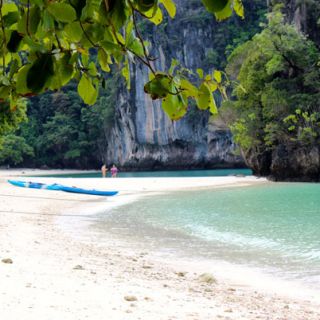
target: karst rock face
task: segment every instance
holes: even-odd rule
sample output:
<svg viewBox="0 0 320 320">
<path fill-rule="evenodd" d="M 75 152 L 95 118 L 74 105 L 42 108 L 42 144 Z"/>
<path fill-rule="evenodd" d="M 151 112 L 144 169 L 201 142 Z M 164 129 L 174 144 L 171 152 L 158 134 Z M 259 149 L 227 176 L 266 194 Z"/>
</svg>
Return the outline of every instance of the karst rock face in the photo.
<svg viewBox="0 0 320 320">
<path fill-rule="evenodd" d="M 276 147 L 272 152 L 267 151 L 255 152 L 248 152 L 245 157 L 248 166 L 252 169 L 254 174 L 258 176 L 267 176 L 269 179 L 277 181 L 295 181 L 316 182 L 320 182 L 320 150 L 319 146 L 311 146 L 307 148 L 298 144 L 285 145 L 281 144 Z"/>
<path fill-rule="evenodd" d="M 102 149 L 105 162 L 114 163 L 124 168 L 149 169 L 162 169 L 207 168 L 245 166 L 242 158 L 235 154 L 235 147 L 230 133 L 224 125 L 218 121 L 209 121 L 209 114 L 192 108 L 184 118 L 176 122 L 171 121 L 163 111 L 159 101 L 152 101 L 149 96 L 144 93 L 144 85 L 148 80 L 148 70 L 143 64 L 131 64 L 131 91 L 127 91 L 124 85 L 120 88 L 116 105 L 116 111 L 115 124 L 106 137 L 106 141 Z M 178 59 L 183 66 L 195 71 L 199 67 L 207 71 L 211 71 L 208 60 L 208 53 L 212 52 L 212 40 L 215 35 L 215 21 L 203 8 L 200 1 L 176 0 L 178 10 L 176 18 L 157 28 L 147 25 L 144 32 L 146 36 L 152 43 L 152 55 L 156 57 L 155 63 L 157 71 L 169 68 L 172 59 Z"/>
</svg>

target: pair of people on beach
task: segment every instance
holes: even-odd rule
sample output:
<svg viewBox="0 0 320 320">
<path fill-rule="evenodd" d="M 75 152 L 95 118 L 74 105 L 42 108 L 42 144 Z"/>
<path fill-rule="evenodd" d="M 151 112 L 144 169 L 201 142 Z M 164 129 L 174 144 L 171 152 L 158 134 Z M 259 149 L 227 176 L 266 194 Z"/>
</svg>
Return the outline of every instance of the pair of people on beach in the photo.
<svg viewBox="0 0 320 320">
<path fill-rule="evenodd" d="M 117 167 L 113 164 L 113 165 L 110 170 L 111 174 L 111 177 L 114 178 L 117 176 L 118 171 Z M 103 164 L 101 168 L 102 176 L 104 178 L 106 177 L 108 169 L 106 165 L 107 164 Z"/>
</svg>

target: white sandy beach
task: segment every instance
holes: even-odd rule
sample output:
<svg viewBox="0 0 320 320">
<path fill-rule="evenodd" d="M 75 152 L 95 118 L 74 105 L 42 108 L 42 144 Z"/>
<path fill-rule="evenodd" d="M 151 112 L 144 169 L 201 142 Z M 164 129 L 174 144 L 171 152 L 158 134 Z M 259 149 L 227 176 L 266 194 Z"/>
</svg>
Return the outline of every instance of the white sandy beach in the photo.
<svg viewBox="0 0 320 320">
<path fill-rule="evenodd" d="M 150 319 L 247 319 L 320 320 L 320 298 L 302 293 L 294 295 L 290 288 L 253 284 L 253 275 L 242 273 L 243 279 L 230 277 L 221 270 L 212 276 L 200 277 L 204 273 L 208 273 L 208 265 L 195 261 L 182 261 L 177 258 L 166 261 L 146 250 L 140 250 L 123 240 L 118 245 L 114 239 L 109 243 L 99 243 L 82 236 L 80 231 L 77 237 L 66 228 L 62 228 L 58 220 L 65 215 L 78 216 L 92 214 L 129 201 L 138 196 L 173 190 L 200 188 L 216 188 L 269 183 L 262 179 L 251 177 L 175 178 L 131 178 L 107 179 L 89 178 L 82 179 L 32 178 L 36 181 L 63 183 L 70 186 L 116 190 L 120 190 L 120 195 L 110 198 L 72 194 L 57 191 L 37 190 L 14 187 L 7 183 L 7 179 L 37 173 L 26 170 L 22 171 L 0 170 L 0 311 L 1 319 L 12 320 L 55 320 Z M 31 178 L 20 178 L 26 180 Z"/>
</svg>

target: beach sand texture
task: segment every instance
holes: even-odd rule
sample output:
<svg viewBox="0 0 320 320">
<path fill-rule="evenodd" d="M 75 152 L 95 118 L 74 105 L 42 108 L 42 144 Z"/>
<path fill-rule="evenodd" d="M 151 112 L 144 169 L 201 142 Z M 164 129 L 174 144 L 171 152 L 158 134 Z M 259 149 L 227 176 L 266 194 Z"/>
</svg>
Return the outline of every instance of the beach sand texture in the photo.
<svg viewBox="0 0 320 320">
<path fill-rule="evenodd" d="M 13 320 L 47 320 L 149 319 L 257 319 L 320 320 L 320 303 L 314 300 L 300 299 L 276 291 L 272 292 L 246 285 L 212 274 L 206 274 L 205 266 L 197 265 L 197 261 L 184 264 L 177 260 L 161 261 L 149 252 L 139 250 L 128 243 L 118 245 L 114 240 L 108 244 L 82 239 L 81 234 L 76 238 L 57 223 L 60 216 L 67 215 L 75 216 L 94 213 L 119 204 L 139 195 L 188 188 L 225 187 L 265 183 L 265 180 L 252 177 L 178 178 L 82 179 L 69 179 L 35 178 L 31 180 L 47 182 L 62 182 L 71 186 L 120 190 L 120 195 L 112 198 L 107 198 L 65 193 L 57 191 L 37 190 L 13 187 L 6 182 L 7 178 L 21 175 L 21 171 L 5 171 L 0 171 L 0 319 Z"/>
</svg>

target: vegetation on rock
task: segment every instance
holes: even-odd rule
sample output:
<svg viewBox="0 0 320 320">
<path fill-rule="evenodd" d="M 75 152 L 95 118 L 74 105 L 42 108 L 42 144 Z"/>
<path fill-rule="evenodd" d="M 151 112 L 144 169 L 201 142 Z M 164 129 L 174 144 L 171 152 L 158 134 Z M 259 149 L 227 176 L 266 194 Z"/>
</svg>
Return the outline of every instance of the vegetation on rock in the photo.
<svg viewBox="0 0 320 320">
<path fill-rule="evenodd" d="M 223 106 L 221 115 L 228 118 L 236 143 L 240 146 L 249 165 L 254 169 L 257 174 L 279 176 L 274 163 L 279 153 L 279 147 L 284 148 L 293 155 L 295 150 L 300 148 L 308 153 L 320 144 L 320 70 L 319 66 L 320 58 L 320 53 L 315 44 L 299 31 L 295 26 L 284 21 L 284 17 L 278 9 L 268 15 L 269 22 L 265 29 L 251 40 L 240 46 L 230 55 L 227 68 L 227 72 L 238 80 L 232 90 L 236 100 L 227 102 Z M 300 175 L 296 171 L 285 175 Z"/>
</svg>

